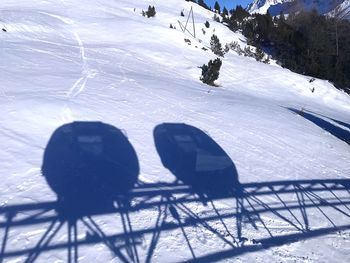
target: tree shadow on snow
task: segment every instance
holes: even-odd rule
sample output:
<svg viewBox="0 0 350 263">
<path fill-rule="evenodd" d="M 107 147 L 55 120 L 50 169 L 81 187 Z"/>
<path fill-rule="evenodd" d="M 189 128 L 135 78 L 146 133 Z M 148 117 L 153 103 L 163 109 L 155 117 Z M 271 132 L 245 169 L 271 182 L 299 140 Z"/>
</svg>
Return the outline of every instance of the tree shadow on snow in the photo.
<svg viewBox="0 0 350 263">
<path fill-rule="evenodd" d="M 334 136 L 350 145 L 350 132 L 343 128 L 349 128 L 350 126 L 350 125 L 340 121 L 336 120 L 317 114 L 315 114 L 309 111 L 302 111 L 291 108 L 287 108 L 291 111 L 303 117 L 307 120 L 313 123 Z M 343 127 L 338 126 L 331 123 L 331 122 L 327 121 L 323 118 L 316 116 L 317 115 L 318 115 L 329 119 L 337 123 Z"/>
<path fill-rule="evenodd" d="M 149 262 L 154 261 L 161 239 L 175 232 L 181 233 L 191 261 L 210 262 L 286 244 L 342 230 L 350 229 L 350 225 L 338 225 L 336 218 L 350 218 L 350 179 L 304 180 L 240 183 L 234 163 L 221 147 L 206 133 L 195 127 L 186 124 L 164 123 L 154 128 L 155 145 L 164 166 L 174 174 L 175 180 L 171 183 L 143 183 L 138 179 L 139 171 L 138 159 L 134 149 L 122 131 L 110 125 L 98 122 L 77 122 L 61 126 L 53 134 L 46 147 L 43 160 L 42 171 L 50 188 L 57 194 L 57 201 L 15 205 L 0 207 L 0 230 L 4 232 L 0 250 L 0 262 L 6 258 L 26 257 L 26 262 L 35 262 L 41 254 L 59 250 L 67 250 L 67 262 L 78 262 L 80 247 L 95 244 L 104 244 L 120 262 Z M 12 249 L 9 241 L 13 230 L 44 225 L 48 226 L 39 239 L 22 248 Z M 219 242 L 225 243 L 225 248 L 210 254 L 199 254 L 198 242 L 193 243 L 193 228 L 202 228 Z M 309 219 L 309 213 L 317 213 L 331 226 L 326 228 L 313 227 Z M 116 224 L 107 226 L 114 230 L 112 235 L 95 218 L 101 215 L 107 215 L 116 220 Z M 293 231 L 283 234 L 270 222 L 272 218 L 283 223 Z M 230 205 L 230 209 L 222 209 L 217 206 L 217 201 L 226 199 Z M 146 216 L 151 223 L 147 226 L 140 223 L 140 217 Z M 199 213 L 193 208 L 206 207 L 207 213 Z M 261 238 L 253 238 L 255 234 Z"/>
<path fill-rule="evenodd" d="M 346 123 L 342 121 L 337 120 L 333 118 L 328 117 L 323 115 L 309 110 L 305 110 L 305 111 L 315 115 L 322 116 L 320 117 L 326 118 L 336 123 L 344 128 L 350 129 L 350 124 Z"/>
</svg>

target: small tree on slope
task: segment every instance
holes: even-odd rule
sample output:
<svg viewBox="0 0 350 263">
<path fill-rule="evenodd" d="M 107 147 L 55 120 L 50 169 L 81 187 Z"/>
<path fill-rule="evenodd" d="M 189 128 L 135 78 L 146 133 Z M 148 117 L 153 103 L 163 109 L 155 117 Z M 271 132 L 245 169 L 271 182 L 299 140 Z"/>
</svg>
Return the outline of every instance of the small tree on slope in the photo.
<svg viewBox="0 0 350 263">
<path fill-rule="evenodd" d="M 219 75 L 219 72 L 222 65 L 222 62 L 220 58 L 218 58 L 213 61 L 211 59 L 208 64 L 208 65 L 203 64 L 203 66 L 199 68 L 203 69 L 202 70 L 202 74 L 200 78 L 200 80 L 204 83 L 209 85 L 214 86 L 214 81 L 218 79 Z"/>
<path fill-rule="evenodd" d="M 218 38 L 214 33 L 211 38 L 210 44 L 212 52 L 218 56 L 224 57 L 222 56 L 224 56 L 224 52 L 223 51 L 222 46 Z"/>
<path fill-rule="evenodd" d="M 148 11 L 147 9 L 146 14 L 148 18 L 153 17 L 156 15 L 155 7 L 154 6 L 150 6 L 149 4 Z"/>
<path fill-rule="evenodd" d="M 221 12 L 221 8 L 218 2 L 216 1 L 214 5 L 214 8 L 219 15 Z"/>
</svg>

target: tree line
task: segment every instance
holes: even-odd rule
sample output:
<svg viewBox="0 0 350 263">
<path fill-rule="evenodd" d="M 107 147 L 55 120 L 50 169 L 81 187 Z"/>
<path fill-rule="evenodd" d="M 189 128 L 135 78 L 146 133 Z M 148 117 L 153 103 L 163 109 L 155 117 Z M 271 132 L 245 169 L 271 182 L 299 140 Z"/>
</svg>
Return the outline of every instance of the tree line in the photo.
<svg viewBox="0 0 350 263">
<path fill-rule="evenodd" d="M 260 14 L 256 14 L 250 15 L 245 9 L 240 6 L 228 11 L 225 7 L 223 8 L 216 2 L 214 6 L 214 11 L 222 16 L 222 22 L 226 25 L 233 31 L 241 31 L 247 39 L 249 44 L 260 48 L 277 60 L 280 65 L 298 73 L 332 81 L 336 87 L 345 91 L 350 94 L 350 21 L 333 18 L 318 14 L 316 10 L 300 12 L 284 16 L 282 12 L 279 16 L 273 17 L 268 13 L 264 15 Z M 189 1 L 196 2 L 203 7 L 210 10 L 203 0 L 190 0 Z"/>
<path fill-rule="evenodd" d="M 279 17 L 272 18 L 269 13 L 265 15 L 256 14 L 242 22 L 240 26 L 243 33 L 251 44 L 259 46 L 272 54 L 281 65 L 295 72 L 331 81 L 336 87 L 344 90 L 350 94 L 350 22 L 346 20 L 340 20 L 320 15 L 314 10 L 310 12 L 300 12 L 296 14 L 290 14 L 286 19 L 282 13 Z"/>
</svg>

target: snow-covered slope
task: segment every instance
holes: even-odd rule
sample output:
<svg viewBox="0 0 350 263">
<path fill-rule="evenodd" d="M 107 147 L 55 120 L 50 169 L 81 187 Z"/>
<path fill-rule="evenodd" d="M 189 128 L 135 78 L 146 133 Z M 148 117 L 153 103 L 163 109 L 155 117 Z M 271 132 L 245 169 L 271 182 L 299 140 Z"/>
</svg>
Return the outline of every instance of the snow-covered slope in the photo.
<svg viewBox="0 0 350 263">
<path fill-rule="evenodd" d="M 346 19 L 350 19 L 350 0 L 345 0 L 339 5 L 331 11 L 328 14 L 333 17 L 343 18 Z"/>
<path fill-rule="evenodd" d="M 349 0 L 256 0 L 248 6 L 247 10 L 251 13 L 257 13 L 264 14 L 268 11 L 272 16 L 279 15 L 282 11 L 285 15 L 291 12 L 297 12 L 303 10 L 311 10 L 315 9 L 321 14 L 327 14 L 332 15 L 337 14 L 346 10 L 350 7 L 350 3 Z"/>
<path fill-rule="evenodd" d="M 293 1 L 295 0 L 255 0 L 250 4 L 248 5 L 247 10 L 248 12 L 252 14 L 255 13 L 266 14 L 269 8 L 274 5 L 288 3 Z"/>
<path fill-rule="evenodd" d="M 349 215 L 349 171 L 350 98 L 327 81 L 299 75 L 273 64 L 267 65 L 231 52 L 225 55 L 217 87 L 210 87 L 200 82 L 201 66 L 216 56 L 205 50 L 214 31 L 222 43 L 237 41 L 243 48 L 246 44 L 242 34 L 234 34 L 221 24 L 212 21 L 213 14 L 190 2 L 179 0 L 117 0 L 30 0 L 2 0 L 0 12 L 0 21 L 7 32 L 0 31 L 0 66 L 1 74 L 0 97 L 0 164 L 1 183 L 0 210 L 0 262 L 164 262 L 209 261 L 276 262 L 292 261 L 303 262 L 348 262 L 350 236 Z M 98 189 L 110 189 L 114 183 L 123 185 L 126 174 L 139 181 L 131 192 L 116 196 L 106 208 L 94 199 Z M 177 20 L 186 23 L 186 17 L 179 16 L 182 9 L 187 14 L 194 7 L 197 40 L 180 31 Z M 229 183 L 209 193 L 204 188 L 192 188 L 193 183 L 201 183 L 202 174 L 214 188 L 227 175 Z M 156 7 L 156 17 L 148 19 L 140 15 L 150 4 Z M 67 185 L 60 189 L 60 180 L 68 176 Z M 76 188 L 72 198 L 61 193 Z M 210 20 L 210 29 L 203 27 L 206 20 Z M 83 191 L 84 187 L 91 190 L 91 196 Z M 228 193 L 219 190 L 229 187 L 232 191 Z M 170 23 L 176 26 L 177 30 L 169 28 Z M 191 45 L 185 43 L 184 38 L 190 39 Z M 199 175 L 193 182 L 193 174 Z"/>
</svg>

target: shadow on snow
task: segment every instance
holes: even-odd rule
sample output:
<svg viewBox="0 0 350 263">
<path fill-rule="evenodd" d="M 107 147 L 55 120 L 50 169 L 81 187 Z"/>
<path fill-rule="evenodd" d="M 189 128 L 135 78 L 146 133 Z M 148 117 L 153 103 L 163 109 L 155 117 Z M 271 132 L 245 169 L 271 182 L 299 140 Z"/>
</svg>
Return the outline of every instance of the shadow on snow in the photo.
<svg viewBox="0 0 350 263">
<path fill-rule="evenodd" d="M 303 117 L 307 120 L 313 123 L 334 136 L 350 145 L 350 131 L 349 131 L 343 128 L 345 128 L 350 129 L 350 125 L 345 123 L 338 120 L 332 119 L 322 115 L 306 110 L 301 111 L 291 108 L 289 108 L 289 110 Z M 333 122 L 339 124 L 337 125 L 336 125 L 324 119 L 325 117 Z"/>
<path fill-rule="evenodd" d="M 0 227 L 4 234 L 0 248 L 0 262 L 6 258 L 25 256 L 27 262 L 35 262 L 41 254 L 55 250 L 67 249 L 67 262 L 78 262 L 80 248 L 87 245 L 102 243 L 122 262 L 151 262 L 154 258 L 162 233 L 171 235 L 171 231 L 180 231 L 193 261 L 214 261 L 322 235 L 336 231 L 350 229 L 350 225 L 338 225 L 329 213 L 330 209 L 339 217 L 350 218 L 349 197 L 350 180 L 303 180 L 250 183 L 240 184 L 234 163 L 221 147 L 208 135 L 199 129 L 185 124 L 167 123 L 158 125 L 154 130 L 155 145 L 164 166 L 172 172 L 176 178 L 173 183 L 144 183 L 138 180 L 139 166 L 137 156 L 132 146 L 123 132 L 113 126 L 98 122 L 76 122 L 59 127 L 52 136 L 45 150 L 42 171 L 48 184 L 57 196 L 57 201 L 31 204 L 23 204 L 0 207 Z M 47 229 L 34 246 L 12 249 L 8 243 L 11 234 L 11 230 L 26 226 L 33 227 L 48 224 Z M 198 254 L 196 246 L 190 236 L 190 228 L 200 227 L 211 233 L 217 240 L 230 247 L 213 253 Z M 113 228 L 120 227 L 121 231 L 107 234 L 94 218 L 100 215 L 116 215 L 116 222 Z M 319 213 L 331 227 L 315 229 L 311 224 L 309 218 L 310 211 Z M 156 210 L 151 226 L 141 226 L 133 218 L 142 213 Z M 284 235 L 266 220 L 267 216 L 277 219 L 294 230 Z M 249 240 L 245 235 L 245 227 L 253 228 L 260 237 Z M 217 199 L 226 200 L 233 205 L 228 209 L 221 209 L 216 206 Z M 197 213 L 192 208 L 201 206 L 209 209 L 209 213 Z M 80 224 L 89 234 L 82 238 Z M 65 241 L 57 236 L 64 231 L 67 237 Z M 266 237 L 260 236 L 263 231 Z"/>
<path fill-rule="evenodd" d="M 163 165 L 173 173 L 177 179 L 190 186 L 197 193 L 201 195 L 206 194 L 210 196 L 217 197 L 224 196 L 232 193 L 233 190 L 240 191 L 240 185 L 236 168 L 231 159 L 219 145 L 208 135 L 197 128 L 185 124 L 169 123 L 165 123 L 157 126 L 154 130 L 154 136 L 155 144 Z"/>
</svg>

